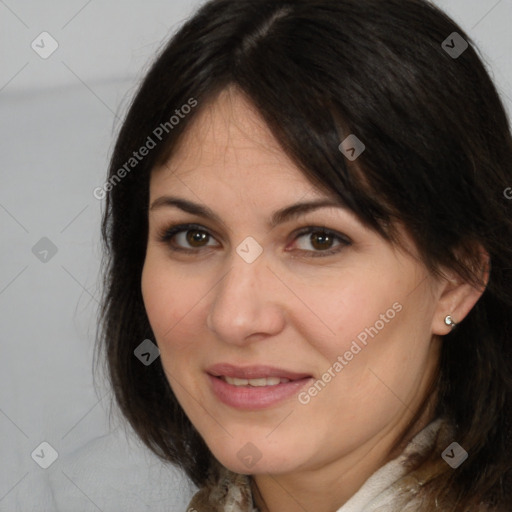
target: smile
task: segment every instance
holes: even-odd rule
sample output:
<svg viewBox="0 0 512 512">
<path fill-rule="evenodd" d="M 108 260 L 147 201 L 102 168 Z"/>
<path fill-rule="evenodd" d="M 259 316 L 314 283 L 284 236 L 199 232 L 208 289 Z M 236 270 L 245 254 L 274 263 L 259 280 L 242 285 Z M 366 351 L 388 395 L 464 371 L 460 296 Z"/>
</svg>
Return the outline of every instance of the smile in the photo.
<svg viewBox="0 0 512 512">
<path fill-rule="evenodd" d="M 229 384 L 240 387 L 243 386 L 259 387 L 270 386 L 275 386 L 281 383 L 286 383 L 291 381 L 286 378 L 271 377 L 267 378 L 245 379 L 235 378 L 224 376 L 219 377 Z"/>
<path fill-rule="evenodd" d="M 247 410 L 259 410 L 278 405 L 282 402 L 298 394 L 303 387 L 310 383 L 314 379 L 311 375 L 263 365 L 247 367 L 240 367 L 223 363 L 207 368 L 207 375 L 210 389 L 215 400 L 236 409 Z"/>
</svg>

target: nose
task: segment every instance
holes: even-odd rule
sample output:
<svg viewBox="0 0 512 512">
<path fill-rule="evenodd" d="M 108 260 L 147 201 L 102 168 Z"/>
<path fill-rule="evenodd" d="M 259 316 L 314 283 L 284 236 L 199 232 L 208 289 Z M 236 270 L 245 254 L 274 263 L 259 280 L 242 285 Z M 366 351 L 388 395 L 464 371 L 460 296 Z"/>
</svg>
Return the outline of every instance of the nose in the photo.
<svg viewBox="0 0 512 512">
<path fill-rule="evenodd" d="M 280 281 L 269 268 L 264 251 L 253 263 L 247 263 L 234 251 L 230 269 L 214 289 L 207 319 L 207 326 L 221 340 L 227 343 L 241 346 L 277 334 L 284 328 L 285 320 L 285 313 L 282 305 L 285 298 L 286 289 Z"/>
</svg>

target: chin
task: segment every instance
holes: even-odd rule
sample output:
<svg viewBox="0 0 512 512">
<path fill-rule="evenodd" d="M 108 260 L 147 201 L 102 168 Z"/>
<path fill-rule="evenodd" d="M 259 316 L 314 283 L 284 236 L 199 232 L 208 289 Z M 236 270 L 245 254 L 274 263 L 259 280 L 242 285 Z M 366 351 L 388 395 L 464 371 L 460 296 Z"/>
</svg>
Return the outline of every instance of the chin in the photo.
<svg viewBox="0 0 512 512">
<path fill-rule="evenodd" d="M 294 459 L 287 454 L 293 453 L 294 449 L 284 453 L 281 445 L 279 453 L 275 453 L 276 446 L 266 447 L 259 447 L 262 443 L 257 440 L 255 442 L 247 441 L 239 444 L 240 448 L 233 452 L 233 444 L 232 443 L 227 451 L 211 450 L 215 457 L 222 465 L 231 471 L 241 474 L 253 475 L 264 474 L 279 474 L 291 472 L 299 468 L 300 461 Z"/>
</svg>

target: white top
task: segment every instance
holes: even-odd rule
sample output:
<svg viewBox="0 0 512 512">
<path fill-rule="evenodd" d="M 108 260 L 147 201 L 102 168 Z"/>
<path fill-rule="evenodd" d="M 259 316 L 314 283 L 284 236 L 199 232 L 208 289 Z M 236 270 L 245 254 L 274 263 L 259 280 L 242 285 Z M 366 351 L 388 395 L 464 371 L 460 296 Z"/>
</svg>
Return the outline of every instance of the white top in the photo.
<svg viewBox="0 0 512 512">
<path fill-rule="evenodd" d="M 435 437 L 442 423 L 442 419 L 437 419 L 422 430 L 412 439 L 399 457 L 387 463 L 374 473 L 363 485 L 337 512 L 395 512 L 396 509 L 393 503 L 396 498 L 396 489 L 391 486 L 407 474 L 408 470 L 401 463 L 413 452 L 422 452 L 432 446 L 435 441 Z"/>
</svg>

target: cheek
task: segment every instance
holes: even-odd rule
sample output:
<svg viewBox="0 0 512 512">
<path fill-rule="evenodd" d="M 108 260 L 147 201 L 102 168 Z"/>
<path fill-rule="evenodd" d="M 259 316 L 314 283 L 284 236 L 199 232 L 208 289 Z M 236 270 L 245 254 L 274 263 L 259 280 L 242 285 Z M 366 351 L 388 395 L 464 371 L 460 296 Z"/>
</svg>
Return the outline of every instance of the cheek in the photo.
<svg viewBox="0 0 512 512">
<path fill-rule="evenodd" d="M 330 282 L 321 288 L 307 283 L 303 285 L 302 294 L 306 297 L 310 312 L 302 318 L 305 338 L 332 363 L 337 357 L 352 349 L 353 353 L 361 352 L 353 342 L 357 342 L 361 348 L 367 346 L 370 340 L 385 337 L 384 333 L 392 331 L 402 320 L 403 305 L 399 299 L 404 295 L 403 290 L 406 285 L 398 279 L 380 274 L 380 280 L 376 273 L 368 272 L 347 273 L 341 278 Z M 303 305 L 300 310 L 305 310 Z"/>
<path fill-rule="evenodd" d="M 207 292 L 203 280 L 189 276 L 186 272 L 180 272 L 174 267 L 156 257 L 148 255 L 145 262 L 141 278 L 141 290 L 147 315 L 151 326 L 161 350 L 166 351 L 173 347 L 179 348 L 179 344 L 188 345 L 194 339 L 191 326 L 199 324 L 191 320 L 200 300 Z"/>
<path fill-rule="evenodd" d="M 345 410 L 349 401 L 352 413 L 370 401 L 377 408 L 397 399 L 378 378 L 383 379 L 397 394 L 407 396 L 407 388 L 413 386 L 424 370 L 428 356 L 431 334 L 429 328 L 432 311 L 432 299 L 426 287 L 417 285 L 423 277 L 413 268 L 400 272 L 385 272 L 383 267 L 381 271 L 363 272 L 346 274 L 320 291 L 304 283 L 304 291 L 309 288 L 308 303 L 317 316 L 308 315 L 308 323 L 302 318 L 303 336 L 320 356 L 316 370 L 328 379 L 335 374 L 330 390 L 338 396 L 345 396 L 339 402 L 341 410 Z M 324 394 L 325 401 L 332 400 L 329 392 Z M 330 370 L 331 376 L 325 375 Z"/>
</svg>

